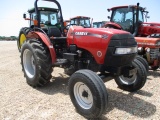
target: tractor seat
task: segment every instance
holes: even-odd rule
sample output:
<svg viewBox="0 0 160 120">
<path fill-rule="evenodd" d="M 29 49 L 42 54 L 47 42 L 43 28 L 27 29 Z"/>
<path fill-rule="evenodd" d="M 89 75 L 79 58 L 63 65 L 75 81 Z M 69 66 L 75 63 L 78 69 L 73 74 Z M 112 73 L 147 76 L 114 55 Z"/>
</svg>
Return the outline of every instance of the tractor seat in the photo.
<svg viewBox="0 0 160 120">
<path fill-rule="evenodd" d="M 60 30 L 56 26 L 53 26 L 50 21 L 47 21 L 45 22 L 45 25 L 46 26 L 45 29 L 47 29 L 48 32 L 47 33 L 49 37 L 52 37 L 53 36 L 53 37 L 61 37 L 61 33 Z M 44 29 L 44 28 L 43 28 Z"/>
<path fill-rule="evenodd" d="M 46 25 L 51 25 L 51 22 L 50 21 L 46 21 L 45 24 Z"/>
<path fill-rule="evenodd" d="M 48 27 L 48 35 L 50 39 L 54 41 L 54 43 L 62 44 L 66 43 L 66 37 L 62 37 L 61 31 L 55 26 L 52 26 Z"/>
<path fill-rule="evenodd" d="M 50 37 L 54 36 L 52 37 L 61 37 L 61 31 L 55 26 L 48 26 L 48 36 Z"/>
</svg>

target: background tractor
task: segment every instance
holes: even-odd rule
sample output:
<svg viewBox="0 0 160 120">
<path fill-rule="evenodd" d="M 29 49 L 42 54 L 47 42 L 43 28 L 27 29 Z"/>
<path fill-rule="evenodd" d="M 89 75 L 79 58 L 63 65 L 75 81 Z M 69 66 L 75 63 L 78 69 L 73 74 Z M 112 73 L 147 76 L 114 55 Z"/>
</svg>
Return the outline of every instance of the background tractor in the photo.
<svg viewBox="0 0 160 120">
<path fill-rule="evenodd" d="M 63 31 L 65 31 L 65 34 L 67 34 L 67 32 L 70 26 L 81 26 L 87 28 L 93 27 L 92 26 L 92 20 L 91 22 L 90 17 L 82 16 L 77 16 L 75 17 L 69 19 L 71 20 L 65 20 L 64 23 L 64 27 L 67 28 Z"/>
<path fill-rule="evenodd" d="M 96 28 L 103 28 L 105 24 L 107 21 L 102 21 L 100 22 L 93 22 L 93 27 Z"/>
<path fill-rule="evenodd" d="M 34 87 L 38 87 L 43 86 L 50 81 L 52 72 L 54 67 L 63 67 L 66 74 L 71 75 L 68 86 L 69 90 L 69 94 L 72 101 L 78 113 L 82 115 L 87 118 L 97 118 L 104 114 L 108 106 L 108 94 L 105 86 L 103 81 L 114 78 L 116 82 L 120 89 L 132 92 L 141 89 L 145 85 L 146 81 L 146 70 L 142 63 L 138 59 L 134 59 L 137 54 L 137 43 L 132 35 L 128 32 L 119 30 L 103 28 L 88 28 L 85 26 L 74 26 L 64 27 L 64 24 L 61 7 L 58 1 L 54 0 L 44 0 L 53 3 L 58 6 L 55 8 L 38 7 L 37 4 L 40 0 L 36 0 L 34 4 L 34 9 L 29 10 L 30 17 L 27 19 L 25 14 L 23 15 L 25 19 L 30 21 L 30 27 L 25 27 L 20 30 L 20 42 L 21 44 L 21 36 L 25 35 L 26 40 L 22 39 L 25 42 L 21 46 L 17 46 L 21 49 L 21 63 L 23 72 L 27 82 L 30 86 Z M 65 34 L 64 30 L 67 30 L 67 33 Z"/>
<path fill-rule="evenodd" d="M 92 27 L 92 21 L 90 17 L 82 16 L 77 16 L 70 19 L 70 25 L 73 25 L 82 26 L 86 28 L 88 28 Z"/>
<path fill-rule="evenodd" d="M 160 23 L 153 23 L 143 22 L 146 20 L 143 20 L 149 18 L 148 15 L 148 10 L 147 12 L 145 8 L 139 6 L 139 3 L 136 4 L 138 5 L 120 6 L 109 8 L 108 11 L 112 11 L 110 19 L 110 22 L 105 24 L 105 27 L 113 28 L 127 31 L 133 34 L 138 44 L 138 54 L 147 60 L 148 64 L 149 64 L 151 69 L 155 70 L 159 68 L 160 64 Z"/>
</svg>

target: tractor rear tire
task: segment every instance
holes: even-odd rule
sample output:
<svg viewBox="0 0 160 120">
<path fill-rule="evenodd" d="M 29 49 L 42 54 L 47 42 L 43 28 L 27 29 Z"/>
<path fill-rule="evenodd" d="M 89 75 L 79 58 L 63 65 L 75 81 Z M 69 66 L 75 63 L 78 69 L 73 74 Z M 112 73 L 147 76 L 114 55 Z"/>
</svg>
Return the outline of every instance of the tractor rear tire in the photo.
<svg viewBox="0 0 160 120">
<path fill-rule="evenodd" d="M 19 33 L 19 36 L 17 41 L 17 45 L 19 52 L 21 52 L 21 48 L 26 39 L 26 36 L 31 29 L 28 27 L 25 27 L 21 28 L 21 29 Z"/>
<path fill-rule="evenodd" d="M 28 39 L 30 40 L 26 40 L 26 42 L 22 45 L 21 58 L 22 69 L 26 78 L 27 83 L 31 86 L 34 87 L 38 87 L 43 86 L 50 81 L 51 77 L 52 77 L 51 74 L 53 70 L 52 65 L 51 56 L 49 50 L 44 43 L 39 40 L 35 39 Z"/>
<path fill-rule="evenodd" d="M 127 91 L 132 92 L 139 90 L 145 85 L 147 77 L 147 72 L 143 64 L 139 61 L 135 59 L 132 63 L 132 66 L 136 68 L 137 68 L 137 73 L 136 73 L 133 75 L 129 77 L 126 77 L 122 75 L 115 78 L 115 80 L 120 89 Z"/>
<path fill-rule="evenodd" d="M 147 61 L 145 61 L 147 60 L 142 57 L 138 55 L 137 54 L 136 59 L 142 63 L 146 69 L 147 73 L 148 73 L 149 69 L 149 66 Z"/>
<path fill-rule="evenodd" d="M 89 119 L 94 118 L 98 118 L 103 114 L 105 113 L 108 106 L 108 96 L 106 88 L 102 80 L 97 74 L 90 70 L 79 70 L 73 74 L 72 75 L 69 80 L 68 89 L 69 87 L 69 94 L 72 102 L 76 109 L 79 114 Z"/>
</svg>

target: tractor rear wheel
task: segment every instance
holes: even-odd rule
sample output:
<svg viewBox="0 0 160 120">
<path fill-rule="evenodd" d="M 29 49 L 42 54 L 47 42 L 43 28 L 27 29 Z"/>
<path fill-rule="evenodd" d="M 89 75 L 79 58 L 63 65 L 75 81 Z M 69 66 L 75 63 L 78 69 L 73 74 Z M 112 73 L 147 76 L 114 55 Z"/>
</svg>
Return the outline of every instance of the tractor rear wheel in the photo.
<svg viewBox="0 0 160 120">
<path fill-rule="evenodd" d="M 27 83 L 30 85 L 34 87 L 37 87 L 42 86 L 49 82 L 49 81 L 51 78 L 51 74 L 53 70 L 52 65 L 51 58 L 49 50 L 44 43 L 36 39 L 31 39 L 29 40 L 28 40 L 22 45 L 21 58 L 22 69 L 26 78 Z"/>
<path fill-rule="evenodd" d="M 19 36 L 17 41 L 17 45 L 19 52 L 21 52 L 21 48 L 23 43 L 25 42 L 26 38 L 26 36 L 31 29 L 27 27 L 24 27 L 23 29 L 22 27 L 19 33 Z"/>
<path fill-rule="evenodd" d="M 71 100 L 75 107 L 78 113 L 87 118 L 97 118 L 101 116 L 106 110 L 108 102 L 108 96 L 106 88 L 102 80 L 97 74 L 92 71 L 88 70 L 79 70 L 73 74 L 72 75 L 69 80 L 68 89 L 69 87 L 69 93 Z"/>
<path fill-rule="evenodd" d="M 132 66 L 136 68 L 137 68 L 137 72 L 133 75 L 129 77 L 126 77 L 123 75 L 116 77 L 115 80 L 120 89 L 127 91 L 133 92 L 138 90 L 140 89 L 145 85 L 147 77 L 147 72 L 143 64 L 139 61 L 135 59 L 132 63 Z"/>
</svg>

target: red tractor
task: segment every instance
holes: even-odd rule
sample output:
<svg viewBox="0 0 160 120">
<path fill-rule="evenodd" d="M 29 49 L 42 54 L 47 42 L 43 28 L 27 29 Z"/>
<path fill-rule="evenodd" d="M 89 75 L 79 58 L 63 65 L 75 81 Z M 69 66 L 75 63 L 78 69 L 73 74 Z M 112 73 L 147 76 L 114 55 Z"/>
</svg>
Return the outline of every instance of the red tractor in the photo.
<svg viewBox="0 0 160 120">
<path fill-rule="evenodd" d="M 78 16 L 74 17 L 69 19 L 71 20 L 68 20 L 64 21 L 64 23 L 65 31 L 64 29 L 66 35 L 69 28 L 71 25 L 73 26 L 77 25 L 75 26 L 81 26 L 87 28 L 88 28 L 92 27 L 91 23 L 92 24 L 91 18 L 90 17 L 82 16 Z"/>
<path fill-rule="evenodd" d="M 110 22 L 105 24 L 105 27 L 113 28 L 127 31 L 133 34 L 138 44 L 138 54 L 142 56 L 142 57 L 146 59 L 151 69 L 154 70 L 158 69 L 160 65 L 160 23 L 152 23 L 144 22 L 144 18 L 146 18 L 147 21 L 148 15 L 148 10 L 147 12 L 145 8 L 139 6 L 139 3 L 136 4 L 138 5 L 123 6 L 119 6 L 108 9 L 108 11 L 112 11 L 110 19 Z"/>
<path fill-rule="evenodd" d="M 93 27 L 96 28 L 103 28 L 107 21 L 103 21 L 99 22 L 93 22 Z"/>
<path fill-rule="evenodd" d="M 34 8 L 29 10 L 30 18 L 26 18 L 26 14 L 24 14 L 24 18 L 30 21 L 30 27 L 25 27 L 20 30 L 20 37 L 25 36 L 26 38 L 20 48 L 21 52 L 21 63 L 23 72 L 27 82 L 30 86 L 34 87 L 38 87 L 43 86 L 50 81 L 52 72 L 54 67 L 64 67 L 65 73 L 71 75 L 68 86 L 69 90 L 69 94 L 72 101 L 78 113 L 82 115 L 87 118 L 96 118 L 101 116 L 106 110 L 108 106 L 108 94 L 105 86 L 103 82 L 109 79 L 115 79 L 116 82 L 120 89 L 132 92 L 132 91 L 136 91 L 142 88 L 146 82 L 146 70 L 142 63 L 134 57 L 137 55 L 137 43 L 132 35 L 128 32 L 119 30 L 103 28 L 86 28 L 86 26 L 71 26 L 67 29 L 64 24 L 61 7 L 58 1 L 54 0 L 44 0 L 53 3 L 58 6 L 55 8 L 37 7 L 38 0 L 36 0 L 34 4 Z M 63 33 L 66 28 L 67 30 L 67 34 Z"/>
<path fill-rule="evenodd" d="M 92 27 L 91 24 L 92 26 L 92 21 L 90 17 L 82 16 L 77 16 L 70 19 L 70 25 L 73 25 L 82 26 L 86 28 L 88 28 Z"/>
</svg>

